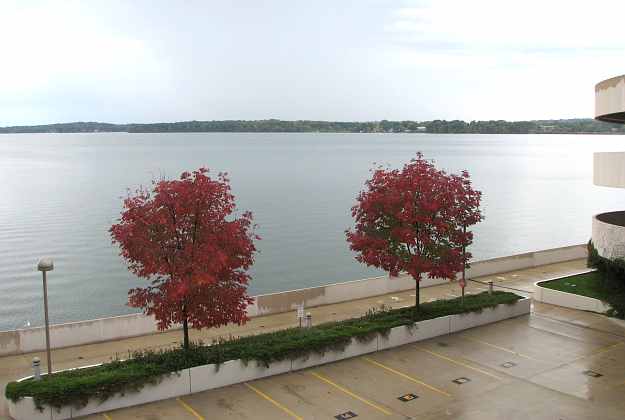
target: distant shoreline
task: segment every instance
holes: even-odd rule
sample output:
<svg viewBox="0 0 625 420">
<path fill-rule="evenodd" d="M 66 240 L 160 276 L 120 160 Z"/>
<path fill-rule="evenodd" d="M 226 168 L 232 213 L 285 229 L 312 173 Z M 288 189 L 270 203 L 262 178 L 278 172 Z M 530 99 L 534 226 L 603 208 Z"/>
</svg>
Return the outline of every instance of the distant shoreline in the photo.
<svg viewBox="0 0 625 420">
<path fill-rule="evenodd" d="M 220 134 L 312 134 L 386 134 L 401 135 L 420 134 L 424 135 L 429 134 L 441 135 L 448 134 L 464 134 L 487 135 L 588 135 L 592 135 L 621 136 L 625 135 L 625 132 L 539 132 L 517 133 L 498 133 L 476 132 L 425 132 L 421 133 L 415 132 L 395 132 L 391 133 L 381 132 L 344 132 L 338 131 L 334 132 L 330 131 L 318 132 L 256 131 L 142 131 L 135 131 L 131 132 L 125 131 L 73 131 L 61 132 L 33 131 L 31 132 L 0 132 L 0 135 L 21 134 L 109 134 L 113 133 L 124 134 L 205 134 L 209 133 Z"/>
<path fill-rule="evenodd" d="M 587 119 L 576 119 L 513 121 L 496 120 L 467 122 L 458 120 L 406 121 L 391 121 L 387 120 L 359 122 L 321 121 L 302 120 L 292 121 L 270 119 L 264 120 L 189 121 L 168 123 L 130 124 L 118 124 L 95 122 L 78 122 L 38 125 L 0 127 L 0 134 L 53 133 L 97 133 L 101 132 L 140 133 L 186 133 L 190 132 L 211 133 L 230 133 L 234 132 L 243 133 L 390 133 L 396 134 L 413 133 L 444 134 L 625 134 L 625 126 L 597 121 L 589 118 Z"/>
</svg>

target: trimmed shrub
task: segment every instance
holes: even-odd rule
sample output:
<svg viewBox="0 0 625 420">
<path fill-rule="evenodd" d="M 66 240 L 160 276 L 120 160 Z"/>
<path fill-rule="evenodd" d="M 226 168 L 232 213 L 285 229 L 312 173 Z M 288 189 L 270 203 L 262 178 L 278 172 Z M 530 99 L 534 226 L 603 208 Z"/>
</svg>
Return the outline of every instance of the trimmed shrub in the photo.
<svg viewBox="0 0 625 420">
<path fill-rule="evenodd" d="M 588 267 L 597 269 L 601 273 L 603 294 L 604 296 L 603 301 L 611 306 L 608 315 L 620 318 L 625 320 L 625 260 L 621 258 L 614 259 L 610 259 L 600 256 L 597 250 L 590 240 L 588 246 L 588 256 L 587 263 Z"/>
<path fill-rule="evenodd" d="M 112 362 L 98 366 L 61 372 L 43 376 L 39 382 L 31 379 L 20 382 L 12 382 L 7 385 L 5 392 L 6 397 L 14 402 L 25 396 L 33 397 L 38 408 L 48 405 L 57 408 L 70 405 L 80 408 L 93 398 L 103 401 L 118 393 L 122 394 L 139 390 L 146 384 L 156 384 L 166 376 L 191 367 L 212 364 L 221 364 L 227 361 L 240 359 L 246 362 L 256 361 L 259 365 L 267 366 L 272 362 L 303 357 L 315 353 L 323 353 L 330 350 L 343 350 L 353 337 L 363 342 L 374 339 L 377 334 L 387 335 L 391 328 L 404 325 L 410 327 L 417 321 L 470 312 L 476 312 L 501 304 L 513 304 L 522 297 L 509 292 L 495 291 L 491 296 L 486 292 L 475 295 L 467 295 L 463 306 L 459 298 L 423 303 L 418 314 L 413 313 L 414 307 L 388 310 L 384 308 L 368 311 L 363 317 L 317 325 L 311 328 L 291 328 L 272 332 L 217 341 L 208 346 L 196 342 L 187 350 L 180 348 L 167 350 L 135 352 L 129 360 Z"/>
</svg>

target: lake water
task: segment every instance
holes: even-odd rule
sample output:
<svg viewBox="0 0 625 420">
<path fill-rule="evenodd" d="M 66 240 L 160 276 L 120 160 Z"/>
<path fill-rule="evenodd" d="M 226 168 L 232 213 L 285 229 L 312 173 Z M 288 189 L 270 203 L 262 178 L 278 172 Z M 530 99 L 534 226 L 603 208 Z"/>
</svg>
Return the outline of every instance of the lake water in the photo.
<svg viewBox="0 0 625 420">
<path fill-rule="evenodd" d="M 127 189 L 149 184 L 154 177 L 177 177 L 182 171 L 207 166 L 212 170 L 229 172 L 239 208 L 253 211 L 261 238 L 249 293 L 256 294 L 306 287 L 373 276 L 380 273 L 356 262 L 345 241 L 344 230 L 351 225 L 350 209 L 374 162 L 399 166 L 421 151 L 448 171 L 470 170 L 475 187 L 483 191 L 483 213 L 487 219 L 475 228 L 474 258 L 481 259 L 587 242 L 591 233 L 591 217 L 595 212 L 625 209 L 625 194 L 620 190 L 592 186 L 592 151 L 625 151 L 625 136 L 558 135 L 296 134 L 200 133 L 178 134 L 141 134 L 105 133 L 97 134 L 33 134 L 0 136 L 0 330 L 43 324 L 41 278 L 35 267 L 40 256 L 52 256 L 56 269 L 48 275 L 51 321 L 63 322 L 134 312 L 125 305 L 127 289 L 143 282 L 131 277 L 110 241 L 108 229 L 117 218 Z"/>
</svg>

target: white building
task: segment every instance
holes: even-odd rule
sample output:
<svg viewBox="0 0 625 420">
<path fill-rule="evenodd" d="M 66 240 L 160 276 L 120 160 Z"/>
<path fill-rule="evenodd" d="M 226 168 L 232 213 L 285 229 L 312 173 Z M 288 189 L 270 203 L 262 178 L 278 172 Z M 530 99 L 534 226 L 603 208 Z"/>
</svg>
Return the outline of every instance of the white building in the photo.
<svg viewBox="0 0 625 420">
<path fill-rule="evenodd" d="M 593 217 L 592 232 L 592 240 L 600 255 L 607 258 L 625 258 L 625 210 L 598 214 Z M 595 116 L 597 120 L 616 123 L 625 123 L 625 75 L 623 75 L 602 81 L 595 86 Z M 595 185 L 620 188 L 625 188 L 625 152 L 602 152 L 594 154 L 593 171 L 593 181 Z"/>
</svg>

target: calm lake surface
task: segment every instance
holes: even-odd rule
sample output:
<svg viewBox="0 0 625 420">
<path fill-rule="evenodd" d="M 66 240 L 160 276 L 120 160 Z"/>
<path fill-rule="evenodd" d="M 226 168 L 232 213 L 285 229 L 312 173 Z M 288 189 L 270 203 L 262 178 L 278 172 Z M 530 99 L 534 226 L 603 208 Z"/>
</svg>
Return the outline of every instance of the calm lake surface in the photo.
<svg viewBox="0 0 625 420">
<path fill-rule="evenodd" d="M 592 186 L 592 151 L 625 151 L 625 136 L 556 135 L 301 134 L 194 133 L 184 134 L 143 134 L 105 133 L 97 134 L 29 134 L 0 136 L 0 330 L 43 324 L 41 278 L 35 267 L 40 256 L 52 256 L 56 269 L 48 275 L 51 322 L 65 322 L 134 312 L 125 305 L 127 289 L 144 282 L 131 277 L 110 241 L 108 229 L 118 216 L 126 189 L 149 184 L 154 177 L 177 177 L 182 171 L 207 166 L 214 172 L 228 171 L 239 208 L 253 211 L 261 238 L 250 291 L 251 295 L 363 278 L 380 274 L 356 262 L 344 240 L 344 230 L 351 226 L 350 209 L 374 162 L 399 166 L 421 151 L 448 171 L 470 170 L 476 189 L 482 190 L 485 221 L 475 228 L 476 238 L 471 250 L 476 260 L 586 242 L 591 235 L 591 217 L 595 212 L 625 209 L 625 194 L 620 190 Z"/>
</svg>

